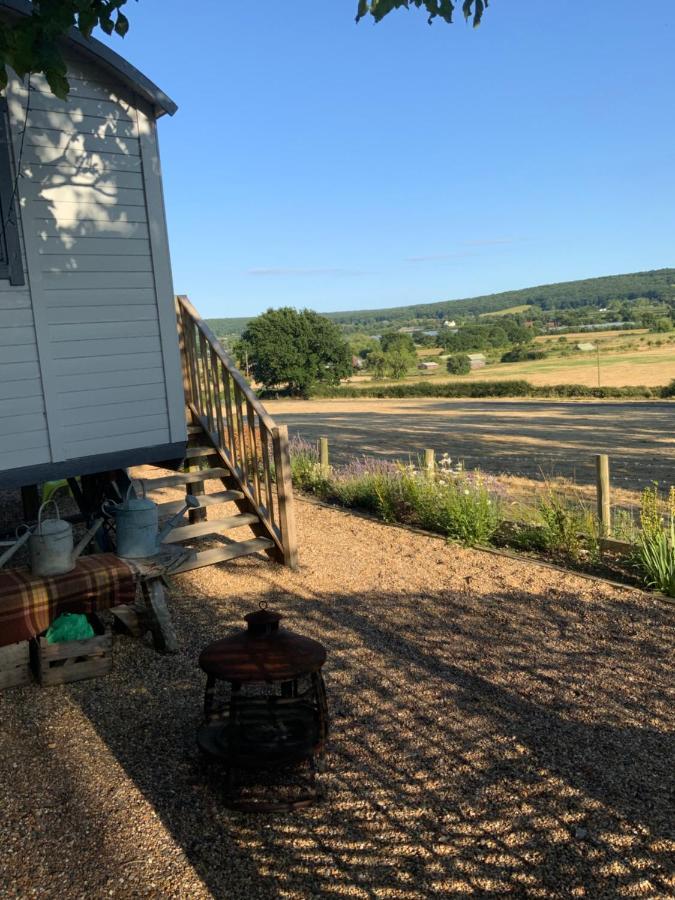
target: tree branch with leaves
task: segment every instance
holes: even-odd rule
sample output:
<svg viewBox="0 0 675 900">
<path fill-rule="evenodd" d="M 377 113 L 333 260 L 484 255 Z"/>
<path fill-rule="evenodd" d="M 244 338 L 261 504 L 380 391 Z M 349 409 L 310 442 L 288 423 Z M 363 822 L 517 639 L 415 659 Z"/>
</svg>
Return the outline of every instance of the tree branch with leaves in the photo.
<svg viewBox="0 0 675 900">
<path fill-rule="evenodd" d="M 61 40 L 73 28 L 86 38 L 90 38 L 95 29 L 99 28 L 108 35 L 115 33 L 124 38 L 129 28 L 129 21 L 121 10 L 128 0 L 34 0 L 31 15 L 19 16 L 0 22 L 0 91 L 7 86 L 9 66 L 22 78 L 29 73 L 43 73 L 53 93 L 58 97 L 65 98 L 69 89 L 66 64 L 62 54 Z"/>
<path fill-rule="evenodd" d="M 43 73 L 53 93 L 63 99 L 68 95 L 69 88 L 66 64 L 63 57 L 61 41 L 73 28 L 86 38 L 90 38 L 97 27 L 110 36 L 113 32 L 123 38 L 129 30 L 129 21 L 121 10 L 128 0 L 33 0 L 31 14 L 0 22 L 0 91 L 6 87 L 8 78 L 8 66 L 22 78 L 31 73 Z M 356 22 L 370 16 L 377 23 L 396 9 L 414 7 L 426 10 L 430 24 L 437 17 L 448 23 L 452 22 L 456 6 L 460 4 L 465 20 L 472 20 L 474 27 L 479 25 L 489 0 L 372 0 L 358 0 Z"/>
</svg>

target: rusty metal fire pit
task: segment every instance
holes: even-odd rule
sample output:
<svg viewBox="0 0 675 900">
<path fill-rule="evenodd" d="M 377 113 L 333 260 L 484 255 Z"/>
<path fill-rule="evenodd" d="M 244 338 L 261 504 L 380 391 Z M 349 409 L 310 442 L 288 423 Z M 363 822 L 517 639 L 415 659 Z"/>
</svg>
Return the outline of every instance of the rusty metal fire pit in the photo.
<svg viewBox="0 0 675 900">
<path fill-rule="evenodd" d="M 261 604 L 260 610 L 245 615 L 248 629 L 208 645 L 200 655 L 199 664 L 207 676 L 204 704 L 204 720 L 197 737 L 200 748 L 211 757 L 224 761 L 227 768 L 227 804 L 233 808 L 248 811 L 270 811 L 287 810 L 309 805 L 319 798 L 316 782 L 316 761 L 323 753 L 328 731 L 328 717 L 325 686 L 321 671 L 326 659 L 326 649 L 319 642 L 279 627 L 282 616 Z M 297 796 L 280 799 L 243 800 L 236 785 L 236 770 L 271 770 L 298 766 L 303 763 L 309 764 L 310 787 Z M 218 701 L 219 682 L 223 683 L 223 701 Z"/>
</svg>

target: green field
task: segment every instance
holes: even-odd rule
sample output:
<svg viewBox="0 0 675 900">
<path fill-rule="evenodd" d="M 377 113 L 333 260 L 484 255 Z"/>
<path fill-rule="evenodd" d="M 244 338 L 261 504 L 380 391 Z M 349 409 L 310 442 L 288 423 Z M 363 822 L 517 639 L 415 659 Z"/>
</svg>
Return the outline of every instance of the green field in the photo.
<svg viewBox="0 0 675 900">
<path fill-rule="evenodd" d="M 599 378 L 598 375 L 598 353 L 573 351 L 571 355 L 564 355 L 564 348 L 582 335 L 567 335 L 570 341 L 561 342 L 559 338 L 539 337 L 537 346 L 552 354 L 544 359 L 512 363 L 490 362 L 484 367 L 462 376 L 448 374 L 440 350 L 430 349 L 420 351 L 419 358 L 438 361 L 440 369 L 428 375 L 413 369 L 399 382 L 388 379 L 374 382 L 369 375 L 360 375 L 350 380 L 355 387 L 397 383 L 526 380 L 534 385 L 576 384 L 591 387 L 618 387 L 639 385 L 650 387 L 668 384 L 675 376 L 675 333 L 657 336 L 640 332 L 605 332 L 599 335 L 583 334 L 583 340 L 599 344 Z"/>
</svg>

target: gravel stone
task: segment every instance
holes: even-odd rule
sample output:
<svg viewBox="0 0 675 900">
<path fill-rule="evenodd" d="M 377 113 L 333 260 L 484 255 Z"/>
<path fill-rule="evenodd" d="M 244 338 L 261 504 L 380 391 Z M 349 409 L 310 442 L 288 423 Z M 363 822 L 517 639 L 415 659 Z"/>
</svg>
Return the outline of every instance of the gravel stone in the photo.
<svg viewBox="0 0 675 900">
<path fill-rule="evenodd" d="M 489 555 L 300 501 L 297 506 L 301 567 L 296 573 L 256 557 L 175 577 L 170 604 L 180 643 L 178 656 L 161 657 L 142 641 L 116 637 L 114 672 L 105 678 L 47 689 L 32 686 L 0 692 L 0 898 L 294 898 L 358 898 L 384 900 L 512 895 L 531 898 L 671 897 L 675 893 L 672 766 L 674 738 L 672 607 L 644 593 L 591 581 L 521 561 Z M 333 727 L 322 782 L 326 802 L 292 814 L 246 815 L 222 806 L 223 774 L 199 755 L 195 741 L 205 680 L 196 662 L 203 645 L 237 627 L 261 599 L 284 614 L 286 625 L 327 644 L 326 676 Z"/>
</svg>

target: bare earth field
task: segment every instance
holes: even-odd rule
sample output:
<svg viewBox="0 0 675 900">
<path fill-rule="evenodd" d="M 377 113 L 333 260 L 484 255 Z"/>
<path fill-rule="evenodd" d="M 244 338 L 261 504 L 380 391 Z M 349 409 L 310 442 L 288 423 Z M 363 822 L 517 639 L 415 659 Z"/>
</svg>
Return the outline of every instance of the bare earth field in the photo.
<svg viewBox="0 0 675 900">
<path fill-rule="evenodd" d="M 621 589 L 532 564 L 448 545 L 437 540 L 299 501 L 298 516 L 301 569 L 295 573 L 254 558 L 176 577 L 171 604 L 181 646 L 177 657 L 161 657 L 135 639 L 117 638 L 114 672 L 106 678 L 55 688 L 30 687 L 0 691 L 0 895 L 4 898 L 168 898 L 172 900 L 327 900 L 395 900 L 511 896 L 530 898 L 665 898 L 673 896 L 673 756 L 672 607 L 636 590 Z M 286 615 L 286 624 L 327 644 L 326 672 L 332 721 L 323 805 L 286 815 L 246 815 L 229 812 L 222 804 L 223 774 L 205 763 L 194 745 L 205 681 L 195 662 L 202 646 L 236 626 L 263 598 Z"/>
<path fill-rule="evenodd" d="M 581 485 L 594 486 L 595 471 L 593 453 L 609 453 L 611 461 L 612 482 L 615 488 L 635 492 L 656 479 L 664 486 L 675 482 L 675 404 L 664 402 L 620 402 L 451 400 L 424 398 L 395 400 L 389 399 L 289 401 L 268 402 L 267 406 L 275 419 L 288 425 L 291 434 L 298 433 L 311 441 L 328 434 L 333 463 L 342 462 L 355 455 L 372 455 L 388 459 L 416 459 L 425 448 L 434 448 L 438 454 L 448 452 L 453 459 L 463 459 L 469 468 L 478 467 L 493 475 L 503 474 L 541 481 L 544 476 L 572 478 Z"/>
</svg>

